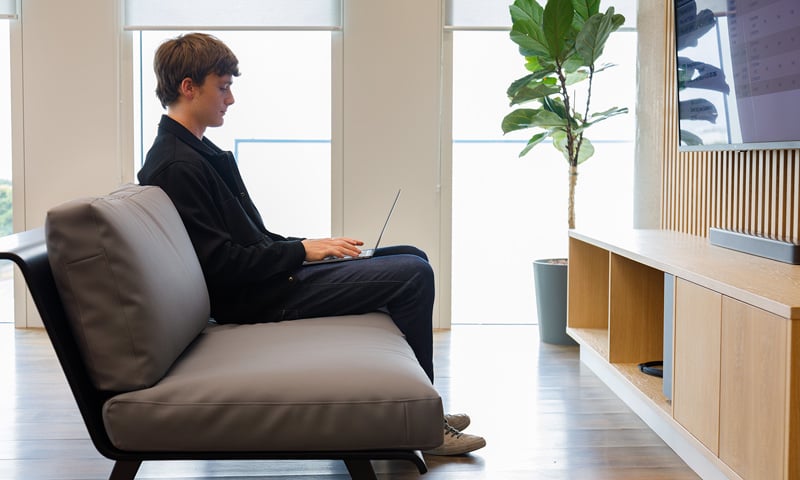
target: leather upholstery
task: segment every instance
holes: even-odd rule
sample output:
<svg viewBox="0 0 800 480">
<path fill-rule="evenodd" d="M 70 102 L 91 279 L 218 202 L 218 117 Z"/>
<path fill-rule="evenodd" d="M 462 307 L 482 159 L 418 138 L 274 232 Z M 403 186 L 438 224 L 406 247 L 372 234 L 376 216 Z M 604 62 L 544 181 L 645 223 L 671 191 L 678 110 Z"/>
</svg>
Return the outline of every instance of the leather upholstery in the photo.
<svg viewBox="0 0 800 480">
<path fill-rule="evenodd" d="M 106 196 L 73 200 L 48 211 L 45 225 L 49 258 L 54 277 L 72 329 L 93 382 L 98 389 L 119 392 L 149 387 L 161 379 L 173 363 L 195 337 L 206 327 L 209 317 L 209 299 L 202 271 L 180 217 L 166 194 L 158 188 L 127 185 Z"/>
<path fill-rule="evenodd" d="M 375 313 L 365 315 L 297 320 L 267 324 L 210 326 L 158 384 L 150 388 L 118 395 L 108 400 L 103 411 L 105 425 L 113 444 L 123 450 L 249 451 L 268 450 L 305 451 L 432 448 L 442 443 L 442 402 L 401 333 L 386 314 Z"/>
</svg>

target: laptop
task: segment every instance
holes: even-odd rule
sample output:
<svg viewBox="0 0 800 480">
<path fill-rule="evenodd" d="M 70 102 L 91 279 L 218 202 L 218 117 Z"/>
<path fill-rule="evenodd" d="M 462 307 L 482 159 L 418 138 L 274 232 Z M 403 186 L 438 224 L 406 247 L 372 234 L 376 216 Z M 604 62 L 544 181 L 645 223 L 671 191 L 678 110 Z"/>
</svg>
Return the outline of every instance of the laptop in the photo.
<svg viewBox="0 0 800 480">
<path fill-rule="evenodd" d="M 367 259 L 372 257 L 379 246 L 383 235 L 385 231 L 400 196 L 401 190 L 399 188 L 391 206 L 382 228 L 379 234 L 374 248 L 362 250 L 358 256 L 351 256 L 337 257 L 333 256 L 327 257 L 321 260 L 313 261 L 304 261 L 302 265 L 314 265 L 355 260 Z"/>
</svg>

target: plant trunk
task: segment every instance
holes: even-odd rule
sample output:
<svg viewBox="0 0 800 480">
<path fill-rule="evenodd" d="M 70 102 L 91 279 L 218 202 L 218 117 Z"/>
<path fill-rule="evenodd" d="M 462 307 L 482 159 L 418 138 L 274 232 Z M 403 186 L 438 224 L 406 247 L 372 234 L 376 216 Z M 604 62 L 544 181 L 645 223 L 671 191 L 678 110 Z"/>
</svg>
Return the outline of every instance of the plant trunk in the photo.
<svg viewBox="0 0 800 480">
<path fill-rule="evenodd" d="M 568 229 L 575 229 L 575 190 L 577 181 L 578 173 L 577 165 L 570 164 L 569 171 L 569 180 L 568 203 Z"/>
</svg>

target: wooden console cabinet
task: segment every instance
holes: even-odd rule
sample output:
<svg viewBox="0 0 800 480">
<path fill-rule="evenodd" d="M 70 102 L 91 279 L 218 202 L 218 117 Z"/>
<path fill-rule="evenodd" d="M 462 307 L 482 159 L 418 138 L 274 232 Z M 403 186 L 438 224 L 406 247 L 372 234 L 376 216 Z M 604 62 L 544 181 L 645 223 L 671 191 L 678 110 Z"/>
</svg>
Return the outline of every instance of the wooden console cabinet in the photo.
<svg viewBox="0 0 800 480">
<path fill-rule="evenodd" d="M 580 343 L 582 361 L 589 366 L 703 478 L 800 480 L 800 323 L 800 267 L 713 246 L 704 238 L 665 230 L 633 230 L 621 232 L 594 234 L 578 231 L 570 231 L 569 256 L 568 333 Z M 671 316 L 666 345 L 671 349 L 671 400 L 664 395 L 662 379 L 639 372 L 638 363 L 664 359 L 665 306 Z M 671 292 L 665 305 L 665 286 Z"/>
</svg>

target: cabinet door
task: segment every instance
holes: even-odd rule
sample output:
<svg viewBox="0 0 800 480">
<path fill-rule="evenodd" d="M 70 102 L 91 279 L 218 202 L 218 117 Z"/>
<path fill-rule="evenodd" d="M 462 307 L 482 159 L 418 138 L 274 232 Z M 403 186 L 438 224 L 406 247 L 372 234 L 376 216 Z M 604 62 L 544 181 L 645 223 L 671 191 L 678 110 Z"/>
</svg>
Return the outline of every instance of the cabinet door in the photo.
<svg viewBox="0 0 800 480">
<path fill-rule="evenodd" d="M 744 479 L 785 479 L 786 453 L 785 447 L 787 418 L 788 380 L 789 376 L 787 359 L 789 323 L 786 319 L 724 296 L 723 305 L 722 352 L 720 419 L 720 458 Z"/>
<path fill-rule="evenodd" d="M 674 418 L 717 456 L 719 451 L 720 349 L 722 296 L 718 293 L 679 278 L 676 280 L 675 299 L 673 409 Z"/>
</svg>

